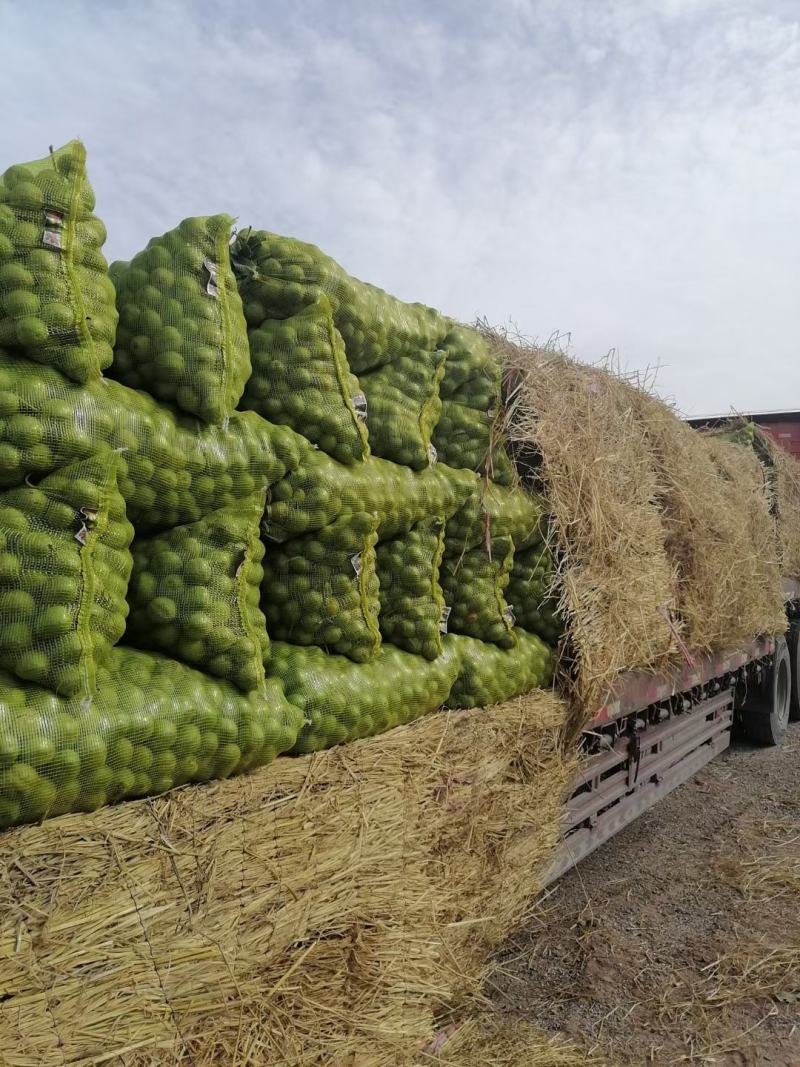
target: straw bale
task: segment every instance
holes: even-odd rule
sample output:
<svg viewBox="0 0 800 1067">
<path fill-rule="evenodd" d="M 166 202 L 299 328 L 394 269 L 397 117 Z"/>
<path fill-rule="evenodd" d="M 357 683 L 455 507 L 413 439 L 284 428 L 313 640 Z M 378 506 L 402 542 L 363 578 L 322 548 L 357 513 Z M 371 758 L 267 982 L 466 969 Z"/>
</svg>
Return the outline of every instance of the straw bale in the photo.
<svg viewBox="0 0 800 1067">
<path fill-rule="evenodd" d="M 770 515 L 768 491 L 763 471 L 752 452 L 735 444 L 693 430 L 663 401 L 639 391 L 634 398 L 635 410 L 649 438 L 660 481 L 660 499 L 668 551 L 678 570 L 679 608 L 687 646 L 694 652 L 724 650 L 760 633 L 782 632 L 786 624 L 782 600 L 776 534 Z"/>
<path fill-rule="evenodd" d="M 486 331 L 491 344 L 505 364 L 510 396 L 508 435 L 525 480 L 542 487 L 549 504 L 563 611 L 568 624 L 575 687 L 580 703 L 589 709 L 602 703 L 618 674 L 632 668 L 663 668 L 676 646 L 669 616 L 677 607 L 676 571 L 667 552 L 659 501 L 661 488 L 646 431 L 635 414 L 632 401 L 636 391 L 624 381 L 600 368 L 579 364 L 561 354 L 512 340 L 505 333 Z"/>
<path fill-rule="evenodd" d="M 438 717 L 428 728 L 438 727 L 442 732 L 432 763 L 433 782 L 423 807 L 423 832 L 429 833 L 430 877 L 436 890 L 437 922 L 443 942 L 444 965 L 450 969 L 452 986 L 460 987 L 459 975 L 468 981 L 486 965 L 488 955 L 523 920 L 558 838 L 565 794 L 577 768 L 574 749 L 561 746 L 566 713 L 563 702 L 549 695 L 537 694 L 507 702 L 496 712 L 453 712 Z"/>
<path fill-rule="evenodd" d="M 766 470 L 772 494 L 773 505 L 778 531 L 782 574 L 800 581 L 800 463 L 777 444 L 769 434 L 757 426 L 753 426 L 754 447 Z"/>
<path fill-rule="evenodd" d="M 110 1062 L 138 1067 L 163 1063 L 261 1065 L 396 1067 L 411 1063 L 435 1032 L 435 1019 L 461 988 L 477 988 L 486 955 L 525 909 L 556 837 L 561 800 L 571 768 L 559 749 L 566 707 L 550 694 L 537 693 L 494 709 L 441 713 L 372 739 L 310 757 L 283 759 L 249 776 L 7 831 L 0 839 L 0 1063 L 16 1067 Z"/>
<path fill-rule="evenodd" d="M 483 327 L 505 367 L 508 432 L 517 463 L 529 483 L 542 488 L 548 500 L 563 610 L 568 622 L 573 689 L 581 711 L 589 712 L 605 698 L 617 675 L 628 670 L 656 670 L 693 654 L 733 647 L 755 634 L 782 632 L 786 624 L 780 589 L 781 556 L 770 511 L 770 487 L 748 450 L 694 431 L 665 403 L 649 393 L 644 383 L 626 380 L 611 369 L 589 366 Z M 800 485 L 789 462 L 779 456 L 785 513 L 782 533 L 784 566 L 787 573 L 800 564 Z"/>
</svg>

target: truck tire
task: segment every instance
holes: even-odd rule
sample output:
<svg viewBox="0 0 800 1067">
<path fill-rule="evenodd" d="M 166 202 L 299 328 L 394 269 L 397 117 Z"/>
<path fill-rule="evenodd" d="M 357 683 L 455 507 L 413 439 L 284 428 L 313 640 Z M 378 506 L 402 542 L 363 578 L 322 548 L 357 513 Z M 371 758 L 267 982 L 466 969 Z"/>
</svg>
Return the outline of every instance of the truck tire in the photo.
<svg viewBox="0 0 800 1067">
<path fill-rule="evenodd" d="M 755 741 L 768 746 L 780 746 L 788 729 L 792 674 L 789 651 L 785 638 L 777 637 L 775 643 L 775 650 L 771 666 L 764 671 L 762 684 L 749 693 L 743 709 L 742 721 L 747 734 Z"/>
<path fill-rule="evenodd" d="M 791 622 L 788 634 L 788 644 L 791 672 L 791 683 L 789 721 L 800 721 L 800 619 L 796 619 Z"/>
</svg>

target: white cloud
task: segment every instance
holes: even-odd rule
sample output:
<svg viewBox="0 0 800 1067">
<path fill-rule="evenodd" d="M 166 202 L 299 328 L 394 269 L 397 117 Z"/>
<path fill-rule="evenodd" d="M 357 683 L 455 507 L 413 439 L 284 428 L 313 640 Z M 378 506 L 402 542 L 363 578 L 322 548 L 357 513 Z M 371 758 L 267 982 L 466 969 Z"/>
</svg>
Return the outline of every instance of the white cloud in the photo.
<svg viewBox="0 0 800 1067">
<path fill-rule="evenodd" d="M 800 405 L 800 373 L 797 360 L 800 197 L 796 193 L 800 159 L 800 20 L 793 0 L 676 0 L 650 5 L 631 0 L 531 0 L 398 4 L 246 3 L 215 5 L 184 0 L 100 5 L 88 2 L 4 7 L 0 61 L 6 101 L 2 145 L 8 163 L 43 154 L 47 146 L 80 134 L 87 143 L 99 210 L 108 224 L 110 257 L 126 257 L 184 216 L 228 210 L 241 220 L 315 241 L 353 272 L 409 299 L 422 299 L 460 317 L 512 318 L 530 335 L 570 329 L 577 353 L 593 360 L 615 346 L 628 367 L 662 364 L 660 385 L 688 410 Z"/>
</svg>

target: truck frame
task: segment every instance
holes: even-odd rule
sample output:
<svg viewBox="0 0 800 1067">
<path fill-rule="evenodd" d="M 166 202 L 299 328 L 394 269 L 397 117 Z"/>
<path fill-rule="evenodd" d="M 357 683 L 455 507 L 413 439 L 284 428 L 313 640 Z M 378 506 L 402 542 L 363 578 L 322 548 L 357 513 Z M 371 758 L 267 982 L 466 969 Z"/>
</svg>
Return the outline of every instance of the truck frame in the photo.
<svg viewBox="0 0 800 1067">
<path fill-rule="evenodd" d="M 759 744 L 780 745 L 790 720 L 800 718 L 800 583 L 785 579 L 783 586 L 788 625 L 786 636 L 755 637 L 740 649 L 693 659 L 660 675 L 636 671 L 621 676 L 606 703 L 596 711 L 579 739 L 583 759 L 564 809 L 561 843 L 543 881 L 549 885 L 728 748 L 735 724 Z"/>
</svg>

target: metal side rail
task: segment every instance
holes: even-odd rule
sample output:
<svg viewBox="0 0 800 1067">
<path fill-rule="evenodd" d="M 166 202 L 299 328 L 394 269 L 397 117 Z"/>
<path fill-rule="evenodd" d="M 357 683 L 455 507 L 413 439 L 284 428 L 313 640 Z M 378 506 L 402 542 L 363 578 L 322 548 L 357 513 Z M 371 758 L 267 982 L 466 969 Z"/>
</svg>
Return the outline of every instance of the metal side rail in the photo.
<svg viewBox="0 0 800 1067">
<path fill-rule="evenodd" d="M 726 690 L 699 702 L 690 710 L 654 724 L 647 724 L 643 719 L 632 719 L 630 731 L 620 736 L 603 751 L 591 756 L 580 771 L 575 790 L 565 809 L 562 841 L 544 880 L 545 886 L 552 882 L 692 776 L 703 766 L 729 746 L 733 719 L 733 690 Z"/>
</svg>

